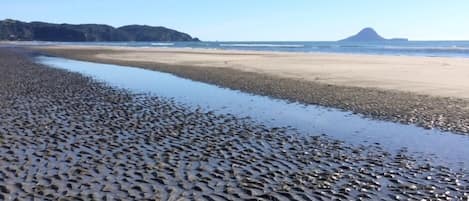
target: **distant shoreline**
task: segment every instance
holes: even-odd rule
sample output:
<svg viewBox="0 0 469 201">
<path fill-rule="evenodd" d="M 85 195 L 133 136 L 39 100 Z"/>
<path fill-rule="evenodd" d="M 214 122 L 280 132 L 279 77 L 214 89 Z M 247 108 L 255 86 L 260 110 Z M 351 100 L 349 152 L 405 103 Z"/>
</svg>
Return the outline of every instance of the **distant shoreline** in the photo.
<svg viewBox="0 0 469 201">
<path fill-rule="evenodd" d="M 416 125 L 428 128 L 438 128 L 443 130 L 469 134 L 469 98 L 464 90 L 469 90 L 464 84 L 469 84 L 462 76 L 469 74 L 469 59 L 457 58 L 442 58 L 342 55 L 327 54 L 275 53 L 235 51 L 154 48 L 51 46 L 33 48 L 47 54 L 74 59 L 138 67 L 170 73 L 183 77 L 252 93 L 306 103 L 338 108 L 360 113 L 375 118 Z M 408 62 L 407 67 L 400 66 L 391 62 Z M 375 71 L 382 68 L 383 72 Z"/>
</svg>

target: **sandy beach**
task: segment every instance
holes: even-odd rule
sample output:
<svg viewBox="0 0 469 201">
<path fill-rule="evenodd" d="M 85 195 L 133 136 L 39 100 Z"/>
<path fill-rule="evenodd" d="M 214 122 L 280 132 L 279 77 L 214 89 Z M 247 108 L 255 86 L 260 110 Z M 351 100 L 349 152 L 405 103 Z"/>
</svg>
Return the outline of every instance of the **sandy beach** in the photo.
<svg viewBox="0 0 469 201">
<path fill-rule="evenodd" d="M 281 200 L 384 199 L 409 199 L 432 198 L 463 200 L 468 198 L 467 187 L 469 182 L 466 170 L 456 170 L 441 166 L 433 166 L 429 160 L 411 157 L 405 150 L 395 153 L 388 153 L 379 146 L 354 146 L 323 136 L 306 136 L 286 128 L 271 128 L 229 115 L 217 115 L 200 109 L 192 110 L 171 101 L 146 95 L 133 94 L 127 91 L 111 88 L 81 75 L 33 63 L 30 56 L 36 54 L 18 49 L 1 49 L 0 54 L 0 158 L 0 200 L 29 200 L 33 199 L 50 200 L 72 199 L 97 200 L 179 200 L 183 199 L 210 200 Z"/>
<path fill-rule="evenodd" d="M 264 52 L 166 48 L 99 47 L 95 46 L 36 46 L 35 49 L 54 55 L 83 60 L 140 67 L 171 73 L 191 79 L 258 94 L 307 103 L 339 108 L 363 114 L 371 117 L 422 126 L 426 128 L 435 128 L 462 133 L 469 133 L 469 58 L 447 58 L 425 57 L 324 54 Z"/>
<path fill-rule="evenodd" d="M 150 62 L 175 65 L 205 67 L 228 68 L 248 72 L 261 73 L 278 77 L 312 81 L 328 84 L 402 91 L 436 96 L 462 98 L 469 98 L 469 58 L 443 58 L 407 56 L 348 55 L 344 54 L 308 53 L 264 52 L 195 49 L 169 48 L 147 48 L 80 46 L 59 46 L 46 48 L 53 50 L 86 50 L 91 51 L 104 50 L 94 56 L 98 59 L 104 59 L 122 61 Z"/>
<path fill-rule="evenodd" d="M 469 27 L 464 26 L 469 18 L 469 1 L 268 1 L 141 1 L 47 1 L 16 0 L 1 2 L 0 23 L 0 201 L 343 201 L 469 201 Z"/>
</svg>

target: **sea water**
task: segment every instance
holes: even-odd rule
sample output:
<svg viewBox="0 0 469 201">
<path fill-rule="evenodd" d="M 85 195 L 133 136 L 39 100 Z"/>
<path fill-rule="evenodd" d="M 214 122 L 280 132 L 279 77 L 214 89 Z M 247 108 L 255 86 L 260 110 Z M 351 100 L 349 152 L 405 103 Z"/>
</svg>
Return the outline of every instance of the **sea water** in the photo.
<svg viewBox="0 0 469 201">
<path fill-rule="evenodd" d="M 45 45 L 53 45 L 57 44 L 68 45 L 96 45 L 107 46 L 144 47 L 162 47 L 185 48 L 197 48 L 212 49 L 235 50 L 268 51 L 289 52 L 299 52 L 312 53 L 316 52 L 323 53 L 369 54 L 374 55 L 393 55 L 418 56 L 441 57 L 469 57 L 469 41 L 396 41 L 374 42 L 267 42 L 223 42 L 217 41 L 207 42 L 202 42 L 35 42 L 32 44 Z"/>
</svg>

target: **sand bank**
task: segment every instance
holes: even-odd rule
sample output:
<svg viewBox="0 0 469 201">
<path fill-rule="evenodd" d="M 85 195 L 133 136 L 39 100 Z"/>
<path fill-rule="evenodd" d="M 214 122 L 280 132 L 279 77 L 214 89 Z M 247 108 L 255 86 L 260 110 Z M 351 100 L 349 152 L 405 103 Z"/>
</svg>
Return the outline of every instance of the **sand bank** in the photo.
<svg viewBox="0 0 469 201">
<path fill-rule="evenodd" d="M 463 92 L 469 89 L 462 86 L 469 84 L 463 79 L 469 68 L 465 69 L 467 59 L 459 58 L 436 58 L 414 57 L 347 55 L 312 54 L 262 52 L 231 51 L 153 48 L 102 47 L 76 46 L 55 46 L 39 47 L 34 48 L 53 55 L 83 60 L 139 67 L 171 73 L 194 80 L 206 82 L 234 89 L 310 104 L 314 104 L 343 109 L 363 114 L 375 118 L 417 125 L 427 128 L 435 128 L 467 134 L 469 130 L 469 101 L 466 97 L 469 93 Z M 452 90 L 443 90 L 443 85 Z M 425 74 L 432 76 L 421 76 Z"/>
<path fill-rule="evenodd" d="M 425 57 L 393 56 L 352 55 L 340 54 L 296 53 L 237 51 L 194 49 L 156 48 L 98 47 L 74 46 L 67 46 L 67 49 L 74 49 L 93 50 L 100 49 L 114 51 L 111 53 L 105 52 L 97 54 L 97 58 L 125 61 L 132 61 L 151 62 L 178 65 L 186 65 L 202 67 L 208 67 L 227 68 L 244 71 L 262 73 L 275 76 L 346 86 L 367 87 L 389 90 L 395 90 L 437 96 L 464 98 L 469 98 L 469 58 L 447 58 Z M 61 49 L 65 47 L 49 47 Z"/>
</svg>

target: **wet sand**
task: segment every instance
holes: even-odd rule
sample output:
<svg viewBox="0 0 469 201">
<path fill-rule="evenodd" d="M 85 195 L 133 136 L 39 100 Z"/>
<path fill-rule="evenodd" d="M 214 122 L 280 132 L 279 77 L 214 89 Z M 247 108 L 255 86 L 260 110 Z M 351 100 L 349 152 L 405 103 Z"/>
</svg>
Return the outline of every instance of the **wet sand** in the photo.
<svg viewBox="0 0 469 201">
<path fill-rule="evenodd" d="M 384 152 L 379 146 L 353 146 L 325 137 L 309 137 L 285 128 L 270 128 L 229 115 L 216 115 L 208 111 L 189 109 L 165 99 L 114 89 L 77 74 L 34 64 L 26 54 L 18 50 L 14 51 L 2 49 L 0 55 L 0 200 L 64 199 L 91 200 L 174 200 L 192 199 L 207 200 L 281 200 L 382 199 L 386 200 L 407 199 L 419 200 L 423 198 L 467 200 L 469 195 L 467 170 L 456 170 L 433 165 L 426 158 L 413 158 L 404 150 L 396 154 Z"/>
<path fill-rule="evenodd" d="M 467 59 L 449 58 L 437 58 L 348 55 L 328 55 L 304 54 L 227 51 L 144 48 L 62 46 L 36 47 L 36 48 L 53 55 L 82 60 L 139 67 L 172 73 L 183 77 L 262 95 L 348 110 L 375 118 L 408 124 L 413 124 L 427 128 L 433 128 L 465 134 L 469 134 L 469 105 L 467 79 L 469 69 Z"/>
</svg>

